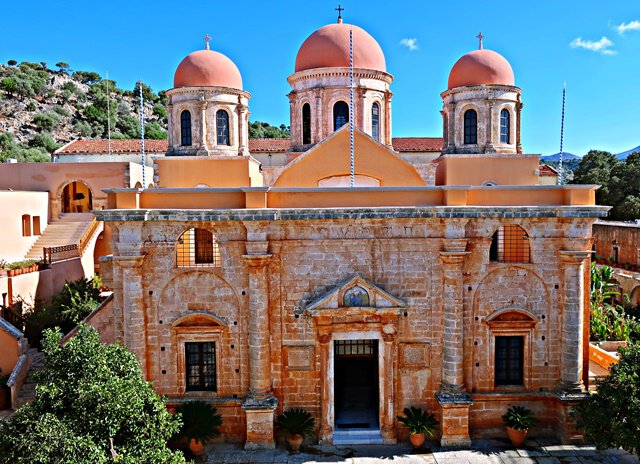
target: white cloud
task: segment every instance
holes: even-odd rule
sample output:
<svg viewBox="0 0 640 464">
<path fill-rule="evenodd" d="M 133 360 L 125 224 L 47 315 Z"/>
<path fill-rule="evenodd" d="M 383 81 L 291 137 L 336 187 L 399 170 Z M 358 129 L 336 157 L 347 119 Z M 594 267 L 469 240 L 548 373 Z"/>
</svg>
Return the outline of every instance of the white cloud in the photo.
<svg viewBox="0 0 640 464">
<path fill-rule="evenodd" d="M 400 45 L 407 47 L 410 51 L 414 51 L 419 49 L 418 45 L 418 41 L 417 38 L 404 38 L 400 41 Z"/>
<path fill-rule="evenodd" d="M 632 30 L 636 30 L 640 31 L 640 21 L 636 20 L 632 21 L 628 22 L 630 23 L 624 23 L 624 22 L 617 26 L 616 25 L 616 30 L 617 30 L 619 34 L 623 34 L 627 31 Z"/>
<path fill-rule="evenodd" d="M 569 45 L 573 48 L 581 48 L 585 49 L 606 55 L 613 55 L 617 53 L 617 52 L 609 48 L 613 46 L 613 42 L 604 36 L 598 41 L 584 40 L 580 37 L 575 38 Z"/>
</svg>

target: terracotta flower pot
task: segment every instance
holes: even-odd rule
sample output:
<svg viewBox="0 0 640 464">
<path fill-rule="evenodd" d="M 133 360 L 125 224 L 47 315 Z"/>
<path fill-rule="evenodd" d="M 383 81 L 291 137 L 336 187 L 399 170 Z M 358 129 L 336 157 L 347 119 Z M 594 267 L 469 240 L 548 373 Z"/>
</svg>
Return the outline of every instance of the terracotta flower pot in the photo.
<svg viewBox="0 0 640 464">
<path fill-rule="evenodd" d="M 16 271 L 13 269 L 11 269 L 7 271 L 7 273 L 8 277 L 12 277 L 16 275 Z"/>
<path fill-rule="evenodd" d="M 521 430 L 517 430 L 507 426 L 506 428 L 508 436 L 512 443 L 513 447 L 520 447 L 524 443 L 528 430 L 529 429 Z"/>
<path fill-rule="evenodd" d="M 203 443 L 199 440 L 193 439 L 191 439 L 189 443 L 189 448 L 191 452 L 194 456 L 200 456 L 204 454 L 204 447 Z"/>
<path fill-rule="evenodd" d="M 295 435 L 290 436 L 286 439 L 292 451 L 297 452 L 300 450 L 301 445 L 303 441 L 303 436 L 299 434 L 295 434 Z"/>
<path fill-rule="evenodd" d="M 417 449 L 422 447 L 424 443 L 426 438 L 424 433 L 411 433 L 410 436 L 410 442 L 414 449 Z"/>
</svg>

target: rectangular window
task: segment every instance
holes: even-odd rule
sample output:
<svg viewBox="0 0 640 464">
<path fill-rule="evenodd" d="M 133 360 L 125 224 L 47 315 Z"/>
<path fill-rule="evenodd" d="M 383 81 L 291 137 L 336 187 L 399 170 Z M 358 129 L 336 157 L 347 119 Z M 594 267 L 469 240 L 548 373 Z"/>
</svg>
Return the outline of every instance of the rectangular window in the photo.
<svg viewBox="0 0 640 464">
<path fill-rule="evenodd" d="M 32 220 L 33 224 L 33 235 L 41 235 L 40 224 L 40 217 L 38 216 L 33 216 Z"/>
<path fill-rule="evenodd" d="M 186 385 L 186 391 L 217 391 L 216 376 L 216 365 L 215 342 L 186 342 L 185 347 Z"/>
<path fill-rule="evenodd" d="M 518 386 L 524 384 L 523 374 L 524 336 L 495 336 L 495 386 Z"/>
<path fill-rule="evenodd" d="M 213 237 L 212 233 L 205 229 L 195 228 L 195 264 L 208 264 L 214 262 L 213 249 Z"/>
</svg>

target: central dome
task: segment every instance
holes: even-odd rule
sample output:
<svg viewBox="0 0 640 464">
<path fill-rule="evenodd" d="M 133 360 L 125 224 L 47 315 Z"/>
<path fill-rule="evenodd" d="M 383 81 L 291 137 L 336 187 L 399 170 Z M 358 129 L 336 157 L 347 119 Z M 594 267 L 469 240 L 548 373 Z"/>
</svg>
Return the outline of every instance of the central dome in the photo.
<svg viewBox="0 0 640 464">
<path fill-rule="evenodd" d="M 487 85 L 491 84 L 496 85 L 514 85 L 514 74 L 511 66 L 507 60 L 501 55 L 494 51 L 486 49 L 479 49 L 466 54 L 459 59 L 454 65 L 451 70 L 448 81 L 448 89 L 465 86 Z"/>
<path fill-rule="evenodd" d="M 353 30 L 354 67 L 376 70 L 386 72 L 386 64 L 383 52 L 380 46 L 373 37 L 360 27 L 343 23 L 333 23 L 320 28 L 310 35 L 302 44 L 297 55 L 295 65 L 295 72 L 324 67 L 349 67 L 350 61 L 349 30 Z"/>
<path fill-rule="evenodd" d="M 204 86 L 227 87 L 242 90 L 242 78 L 239 70 L 232 60 L 220 53 L 209 49 L 204 49 L 193 52 L 183 59 L 177 68 L 174 77 L 174 88 L 183 87 L 197 87 Z"/>
</svg>

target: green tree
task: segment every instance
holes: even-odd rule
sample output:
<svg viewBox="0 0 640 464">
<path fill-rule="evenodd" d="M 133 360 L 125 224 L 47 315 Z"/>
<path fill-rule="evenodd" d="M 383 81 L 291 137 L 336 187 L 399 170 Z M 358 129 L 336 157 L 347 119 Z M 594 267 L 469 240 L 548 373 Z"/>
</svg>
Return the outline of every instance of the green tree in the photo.
<svg viewBox="0 0 640 464">
<path fill-rule="evenodd" d="M 82 71 L 76 71 L 72 75 L 74 79 L 82 83 L 87 84 L 92 84 L 100 81 L 101 77 L 98 73 L 94 72 Z"/>
<path fill-rule="evenodd" d="M 158 140 L 167 138 L 167 132 L 161 124 L 156 121 L 153 121 L 145 124 L 145 139 L 158 139 Z"/>
<path fill-rule="evenodd" d="M 143 101 L 154 103 L 159 100 L 159 96 L 154 93 L 150 87 L 140 81 L 134 85 L 133 93 L 135 98 L 139 99 L 140 86 L 142 86 Z"/>
<path fill-rule="evenodd" d="M 70 66 L 68 63 L 60 61 L 61 62 L 56 63 L 56 65 L 54 66 L 58 67 L 60 73 L 66 74 L 68 75 L 71 71 Z"/>
<path fill-rule="evenodd" d="M 591 397 L 576 407 L 576 413 L 580 424 L 584 427 L 585 437 L 588 441 L 595 443 L 598 448 L 616 448 L 620 447 L 630 452 L 640 453 L 640 344 L 635 344 L 625 348 L 620 348 L 620 359 L 618 364 L 613 364 L 609 375 L 601 380 L 596 380 L 597 390 Z"/>
<path fill-rule="evenodd" d="M 52 330 L 45 333 L 43 350 L 47 356 L 46 365 L 37 375 L 38 386 L 35 400 L 19 409 L 11 421 L 0 423 L 0 464 L 47 464 L 56 462 L 73 464 L 142 463 L 176 464 L 186 462 L 181 453 L 169 450 L 166 445 L 167 440 L 180 429 L 180 420 L 167 411 L 164 402 L 144 380 L 135 356 L 120 345 L 105 345 L 100 343 L 99 335 L 94 329 L 82 326 L 76 336 L 63 345 L 60 334 Z"/>
<path fill-rule="evenodd" d="M 617 220 L 630 220 L 640 218 L 640 152 L 634 152 L 627 157 L 623 162 L 618 162 L 613 168 L 611 172 L 610 189 L 611 204 L 613 207 L 610 216 Z"/>
<path fill-rule="evenodd" d="M 42 148 L 49 153 L 51 153 L 57 149 L 60 145 L 56 143 L 50 134 L 46 133 L 40 133 L 35 135 L 29 142 L 30 147 L 37 147 Z"/>
<path fill-rule="evenodd" d="M 8 60 L 7 64 L 10 66 L 15 66 L 17 63 L 17 61 L 12 59 L 10 60 Z"/>
<path fill-rule="evenodd" d="M 40 131 L 52 131 L 60 122 L 60 117 L 56 113 L 50 112 L 36 114 L 33 118 L 33 122 Z"/>
<path fill-rule="evenodd" d="M 596 192 L 596 200 L 598 204 L 605 205 L 612 205 L 611 190 L 610 182 L 613 168 L 617 165 L 618 162 L 614 155 L 608 152 L 596 150 L 590 150 L 582 159 L 578 167 L 574 172 L 574 176 L 571 184 L 597 184 L 602 186 Z"/>
</svg>

